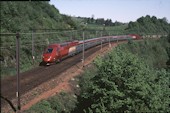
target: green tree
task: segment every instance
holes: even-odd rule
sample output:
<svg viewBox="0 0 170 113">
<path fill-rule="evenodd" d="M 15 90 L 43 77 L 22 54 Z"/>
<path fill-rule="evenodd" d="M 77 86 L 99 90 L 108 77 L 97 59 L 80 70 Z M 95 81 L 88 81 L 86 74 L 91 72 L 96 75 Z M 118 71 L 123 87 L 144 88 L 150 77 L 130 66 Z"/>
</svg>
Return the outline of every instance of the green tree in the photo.
<svg viewBox="0 0 170 113">
<path fill-rule="evenodd" d="M 143 17 L 138 18 L 136 22 L 129 22 L 128 27 L 126 30 L 131 33 L 136 33 L 136 32 L 140 34 L 140 33 L 145 34 L 158 34 L 169 33 L 170 29 L 170 24 L 168 24 L 167 19 L 165 17 L 161 19 L 158 19 L 154 16 L 150 17 L 149 15 L 144 16 L 146 17 L 141 16 Z"/>
<path fill-rule="evenodd" d="M 105 22 L 104 18 L 100 18 L 96 19 L 96 24 L 103 25 Z"/>
<path fill-rule="evenodd" d="M 93 75 L 88 80 L 88 84 L 81 85 L 82 87 L 86 87 L 82 92 L 81 97 L 86 100 L 90 101 L 88 107 L 84 108 L 86 112 L 105 113 L 105 112 L 109 113 L 116 112 L 169 112 L 168 103 L 169 99 L 168 98 L 169 90 L 168 92 L 169 78 L 170 74 L 165 71 L 156 72 L 151 69 L 138 58 L 132 54 L 124 51 L 124 52 L 119 48 L 118 48 L 102 60 L 100 59 L 96 60 L 95 62 L 97 69 L 97 73 Z"/>
</svg>

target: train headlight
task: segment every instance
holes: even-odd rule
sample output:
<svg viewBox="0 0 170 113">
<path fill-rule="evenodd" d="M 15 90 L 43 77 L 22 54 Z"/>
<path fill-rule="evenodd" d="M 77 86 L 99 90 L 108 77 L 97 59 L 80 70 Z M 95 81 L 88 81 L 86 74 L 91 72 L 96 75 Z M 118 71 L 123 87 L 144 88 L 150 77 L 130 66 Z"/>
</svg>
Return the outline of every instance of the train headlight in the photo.
<svg viewBox="0 0 170 113">
<path fill-rule="evenodd" d="M 51 55 L 48 59 L 49 62 L 51 58 Z"/>
</svg>

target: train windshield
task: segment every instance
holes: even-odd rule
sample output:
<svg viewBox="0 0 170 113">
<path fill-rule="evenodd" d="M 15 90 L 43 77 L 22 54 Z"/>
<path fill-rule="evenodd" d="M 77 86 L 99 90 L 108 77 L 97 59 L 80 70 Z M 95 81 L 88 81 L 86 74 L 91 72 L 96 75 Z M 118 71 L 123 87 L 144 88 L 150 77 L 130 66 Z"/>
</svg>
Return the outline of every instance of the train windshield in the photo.
<svg viewBox="0 0 170 113">
<path fill-rule="evenodd" d="M 53 49 L 54 48 L 50 48 L 46 49 L 45 53 L 52 53 Z"/>
</svg>

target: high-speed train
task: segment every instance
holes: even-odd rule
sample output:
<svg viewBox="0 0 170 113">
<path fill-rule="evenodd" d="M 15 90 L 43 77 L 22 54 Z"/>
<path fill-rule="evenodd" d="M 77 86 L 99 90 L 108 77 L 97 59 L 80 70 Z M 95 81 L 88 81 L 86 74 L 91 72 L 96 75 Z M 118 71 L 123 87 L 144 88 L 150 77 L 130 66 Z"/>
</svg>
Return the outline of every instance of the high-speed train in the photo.
<svg viewBox="0 0 170 113">
<path fill-rule="evenodd" d="M 142 38 L 138 35 L 134 34 L 130 34 L 130 35 L 111 36 L 101 37 L 97 38 L 89 39 L 82 41 L 74 41 L 61 43 L 51 44 L 47 47 L 43 53 L 42 58 L 42 60 L 43 64 L 50 65 L 52 63 L 60 62 L 63 59 L 67 57 L 72 56 L 82 51 L 83 51 L 83 42 L 84 44 L 84 48 L 85 50 L 100 44 L 102 43 L 106 43 L 116 41 L 130 40 L 130 39 L 134 40 Z"/>
</svg>

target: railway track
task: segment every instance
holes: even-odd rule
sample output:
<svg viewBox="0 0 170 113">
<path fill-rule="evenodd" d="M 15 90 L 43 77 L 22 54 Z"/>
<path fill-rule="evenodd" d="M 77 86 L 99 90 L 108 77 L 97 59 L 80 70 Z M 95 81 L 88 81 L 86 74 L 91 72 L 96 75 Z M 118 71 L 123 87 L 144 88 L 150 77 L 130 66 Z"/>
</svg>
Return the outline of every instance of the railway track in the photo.
<svg viewBox="0 0 170 113">
<path fill-rule="evenodd" d="M 74 57 L 70 57 L 62 61 L 62 62 L 55 65 L 47 66 L 42 66 L 38 67 L 26 72 L 20 74 L 20 95 L 22 95 L 26 93 L 39 85 L 57 76 L 61 73 L 68 69 L 79 62 L 81 62 L 82 56 L 81 52 L 80 54 L 75 55 Z M 12 77 L 5 79 L 1 81 L 1 96 L 9 100 L 11 100 L 15 98 L 16 96 L 16 89 L 17 85 L 16 81 L 16 76 L 12 76 Z M 100 45 L 92 48 L 89 48 L 91 49 L 85 51 L 85 58 L 86 58 L 98 50 L 100 50 L 101 46 Z M 8 103 L 3 99 L 1 97 L 1 107 L 5 106 Z M 107 45 L 109 44 L 103 44 L 103 47 Z"/>
</svg>

